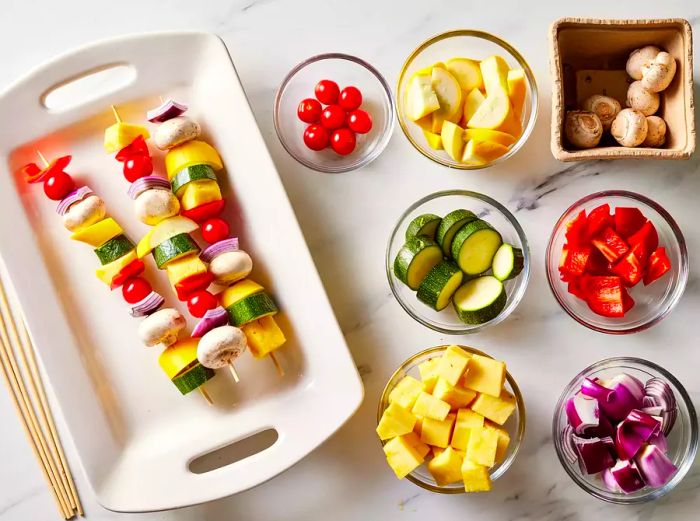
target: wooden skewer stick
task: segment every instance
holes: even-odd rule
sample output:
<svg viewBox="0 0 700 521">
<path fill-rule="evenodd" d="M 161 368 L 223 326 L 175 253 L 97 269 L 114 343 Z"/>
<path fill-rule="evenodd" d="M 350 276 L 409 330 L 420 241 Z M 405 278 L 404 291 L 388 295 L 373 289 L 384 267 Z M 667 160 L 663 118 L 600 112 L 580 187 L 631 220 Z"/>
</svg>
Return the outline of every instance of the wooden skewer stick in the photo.
<svg viewBox="0 0 700 521">
<path fill-rule="evenodd" d="M 49 166 L 49 163 L 43 154 L 38 150 L 36 150 L 36 152 L 42 162 L 45 168 Z"/>
<path fill-rule="evenodd" d="M 269 355 L 280 377 L 281 377 L 285 375 L 285 371 L 284 370 L 277 359 L 276 358 L 273 352 L 270 352 Z"/>
<path fill-rule="evenodd" d="M 235 382 L 238 383 L 240 382 L 240 379 L 236 370 L 233 364 L 234 363 L 229 363 L 228 368 L 229 366 L 229 370 Z"/>
<path fill-rule="evenodd" d="M 122 122 L 122 120 L 115 106 L 111 104 L 111 108 L 114 116 L 118 124 Z"/>
<path fill-rule="evenodd" d="M 208 403 L 209 405 L 213 405 L 213 402 L 210 396 L 203 386 L 199 386 L 198 389 L 200 393 L 205 399 Z"/>
</svg>

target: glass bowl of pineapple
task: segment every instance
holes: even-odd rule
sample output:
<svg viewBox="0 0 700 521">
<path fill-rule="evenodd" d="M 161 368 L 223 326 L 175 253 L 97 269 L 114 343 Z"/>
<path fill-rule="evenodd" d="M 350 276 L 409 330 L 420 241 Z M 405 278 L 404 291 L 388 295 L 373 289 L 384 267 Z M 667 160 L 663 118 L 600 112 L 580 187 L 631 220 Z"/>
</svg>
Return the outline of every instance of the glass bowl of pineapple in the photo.
<svg viewBox="0 0 700 521">
<path fill-rule="evenodd" d="M 401 128 L 412 145 L 424 156 L 447 167 L 466 170 L 481 169 L 506 160 L 521 148 L 534 129 L 538 106 L 538 92 L 534 74 L 524 57 L 509 43 L 489 33 L 475 30 L 455 30 L 439 34 L 422 43 L 409 55 L 400 72 L 397 88 L 397 113 Z"/>
<path fill-rule="evenodd" d="M 424 350 L 405 360 L 388 381 L 381 396 L 377 413 L 377 430 L 389 465 L 400 480 L 404 477 L 420 487 L 430 491 L 447 494 L 488 491 L 494 481 L 504 474 L 515 460 L 524 436 L 526 420 L 525 405 L 519 388 L 504 363 L 477 349 L 468 346 L 442 345 Z"/>
</svg>

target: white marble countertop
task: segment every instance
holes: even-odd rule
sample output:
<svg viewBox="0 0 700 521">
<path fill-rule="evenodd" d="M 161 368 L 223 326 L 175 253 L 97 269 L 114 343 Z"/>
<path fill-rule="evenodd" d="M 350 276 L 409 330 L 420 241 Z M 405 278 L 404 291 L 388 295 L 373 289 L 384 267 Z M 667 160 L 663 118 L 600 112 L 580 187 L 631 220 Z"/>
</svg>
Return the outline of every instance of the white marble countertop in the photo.
<svg viewBox="0 0 700 521">
<path fill-rule="evenodd" d="M 101 38 L 143 31 L 193 29 L 221 34 L 229 47 L 263 134 L 284 182 L 341 325 L 365 383 L 366 399 L 358 413 L 329 441 L 286 473 L 251 491 L 205 505 L 176 511 L 141 515 L 121 515 L 101 509 L 79 472 L 77 478 L 89 518 L 97 520 L 128 519 L 196 520 L 359 519 L 414 519 L 429 515 L 445 519 L 496 520 L 532 520 L 598 519 L 605 514 L 616 520 L 695 520 L 700 506 L 700 462 L 672 494 L 653 504 L 631 507 L 612 506 L 589 497 L 569 480 L 556 458 L 549 431 L 554 404 L 564 384 L 584 366 L 610 355 L 632 355 L 650 359 L 672 371 L 700 403 L 698 339 L 694 324 L 700 304 L 697 260 L 700 256 L 696 193 L 700 193 L 700 154 L 688 162 L 595 162 L 564 165 L 553 160 L 549 150 L 550 97 L 547 30 L 551 21 L 562 16 L 637 18 L 685 17 L 700 31 L 700 4 L 691 1 L 582 3 L 561 0 L 544 3 L 441 1 L 434 2 L 318 1 L 249 0 L 88 2 L 68 0 L 36 6 L 24 0 L 4 0 L 0 17 L 0 89 L 35 65 L 63 51 Z M 489 495 L 438 496 L 396 479 L 386 465 L 374 432 L 376 403 L 386 379 L 403 359 L 420 349 L 450 340 L 408 318 L 391 295 L 382 266 L 387 235 L 401 211 L 420 196 L 445 188 L 469 188 L 495 197 L 516 213 L 531 242 L 534 269 L 527 293 L 516 313 L 503 324 L 472 337 L 458 339 L 506 360 L 523 391 L 529 415 L 524 447 L 515 464 Z M 433 34 L 457 27 L 485 29 L 508 39 L 531 62 L 541 90 L 540 116 L 533 136 L 514 158 L 495 168 L 471 173 L 450 171 L 420 156 L 397 129 L 385 153 L 367 169 L 344 175 L 319 175 L 295 163 L 280 146 L 272 126 L 272 102 L 276 87 L 289 68 L 312 54 L 336 50 L 356 54 L 374 64 L 393 86 L 403 60 L 416 44 Z M 559 307 L 549 292 L 543 271 L 545 245 L 555 220 L 571 202 L 595 190 L 624 188 L 652 196 L 672 213 L 685 233 L 691 258 L 691 279 L 680 305 L 664 323 L 642 334 L 619 337 L 599 335 L 574 323 Z M 55 508 L 5 391 L 0 392 L 0 521 L 58 519 Z M 76 455 L 67 442 L 70 459 Z"/>
</svg>

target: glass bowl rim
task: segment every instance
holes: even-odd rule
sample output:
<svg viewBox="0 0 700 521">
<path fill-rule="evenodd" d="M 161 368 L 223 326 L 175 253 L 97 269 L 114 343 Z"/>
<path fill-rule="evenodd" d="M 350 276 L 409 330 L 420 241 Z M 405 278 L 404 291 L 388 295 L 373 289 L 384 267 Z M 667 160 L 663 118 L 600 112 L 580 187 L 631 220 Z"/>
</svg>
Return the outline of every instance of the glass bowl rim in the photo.
<svg viewBox="0 0 700 521">
<path fill-rule="evenodd" d="M 386 148 L 390 140 L 395 125 L 396 113 L 395 102 L 389 84 L 384 77 L 376 68 L 366 61 L 356 56 L 339 52 L 332 52 L 313 55 L 305 59 L 296 65 L 287 73 L 278 87 L 274 98 L 273 115 L 273 120 L 275 131 L 280 142 L 289 155 L 301 164 L 317 172 L 326 173 L 344 173 L 364 167 L 376 159 Z M 384 104 L 388 106 L 387 124 L 377 144 L 370 154 L 366 154 L 358 161 L 342 167 L 327 166 L 314 163 L 303 158 L 294 153 L 284 137 L 281 129 L 280 108 L 283 93 L 296 74 L 309 65 L 327 59 L 333 59 L 349 61 L 361 66 L 368 70 L 377 80 L 385 94 L 387 100 Z"/>
<path fill-rule="evenodd" d="M 511 147 L 507 153 L 484 165 L 471 165 L 452 163 L 445 159 L 429 155 L 423 147 L 413 139 L 405 122 L 397 110 L 397 118 L 404 134 L 414 148 L 424 156 L 430 160 L 447 167 L 460 170 L 480 170 L 494 165 L 506 160 L 516 153 L 526 142 L 534 130 L 538 113 L 539 95 L 535 76 L 527 60 L 509 43 L 503 39 L 489 32 L 472 29 L 453 29 L 435 35 L 422 42 L 410 53 L 401 68 L 396 86 L 397 105 L 403 105 L 401 98 L 401 84 L 409 66 L 425 49 L 438 42 L 454 37 L 472 37 L 488 41 L 507 51 L 518 63 L 523 68 L 530 87 L 529 97 L 531 104 L 531 112 L 526 125 L 521 135 Z"/>
<path fill-rule="evenodd" d="M 388 241 L 385 256 L 385 269 L 390 288 L 395 299 L 408 315 L 424 326 L 441 333 L 453 335 L 459 335 L 475 333 L 491 326 L 496 325 L 510 316 L 520 303 L 528 286 L 530 275 L 530 257 L 529 244 L 523 228 L 513 214 L 499 202 L 489 196 L 473 191 L 457 189 L 451 189 L 434 192 L 425 196 L 411 204 L 401 215 L 393 228 Z M 447 196 L 461 196 L 473 198 L 486 203 L 498 210 L 514 229 L 521 244 L 521 249 L 523 253 L 523 269 L 517 278 L 517 289 L 512 296 L 509 296 L 507 305 L 499 315 L 487 322 L 473 326 L 466 326 L 457 330 L 448 329 L 434 324 L 415 313 L 405 304 L 399 295 L 393 271 L 393 260 L 391 256 L 391 247 L 401 225 L 412 212 L 427 202 Z"/>
<path fill-rule="evenodd" d="M 686 241 L 677 223 L 667 210 L 658 203 L 647 197 L 635 192 L 624 190 L 603 190 L 588 195 L 577 200 L 564 211 L 555 224 L 547 244 L 545 256 L 545 272 L 550 290 L 562 309 L 577 322 L 597 332 L 616 335 L 630 334 L 643 331 L 657 324 L 669 315 L 679 302 L 685 290 L 689 274 L 689 267 Z M 555 238 L 560 230 L 566 225 L 565 220 L 569 214 L 579 207 L 589 202 L 609 197 L 618 197 L 630 199 L 648 206 L 658 213 L 670 228 L 678 244 L 680 255 L 680 268 L 679 277 L 670 302 L 665 308 L 640 325 L 623 329 L 614 329 L 594 325 L 578 315 L 567 305 L 554 289 L 554 284 L 560 281 L 551 273 L 550 266 L 553 259 L 553 249 Z"/>
<path fill-rule="evenodd" d="M 699 437 L 697 414 L 691 398 L 685 388 L 676 377 L 664 368 L 657 364 L 648 360 L 636 357 L 619 356 L 606 358 L 593 363 L 581 371 L 566 384 L 555 406 L 552 421 L 552 433 L 554 449 L 561 465 L 569 476 L 581 489 L 600 500 L 616 504 L 638 504 L 658 499 L 671 491 L 680 483 L 690 470 L 697 454 Z M 688 422 L 690 429 L 689 445 L 686 456 L 679 466 L 678 470 L 671 480 L 664 486 L 650 490 L 642 496 L 630 497 L 623 494 L 611 492 L 608 496 L 593 489 L 584 479 L 580 473 L 575 472 L 572 465 L 566 461 L 562 451 L 559 429 L 559 421 L 561 417 L 565 400 L 570 396 L 570 389 L 574 383 L 595 371 L 611 364 L 617 365 L 628 364 L 635 364 L 656 371 L 669 381 L 680 397 L 688 411 Z"/>
<path fill-rule="evenodd" d="M 499 465 L 499 470 L 503 469 L 497 478 L 492 480 L 495 481 L 505 474 L 513 464 L 520 450 L 526 429 L 526 409 L 523 396 L 517 383 L 508 370 L 506 370 L 506 380 L 510 386 L 516 399 L 518 417 L 519 421 L 514 436 L 511 440 L 515 442 L 511 455 Z M 452 345 L 456 345 L 470 353 L 479 355 L 494 359 L 492 355 L 473 347 L 457 344 L 445 344 L 424 349 L 414 354 L 402 362 L 393 373 L 385 385 L 380 397 L 377 409 L 377 425 L 384 411 L 383 405 L 388 402 L 388 396 L 390 392 L 389 386 L 405 369 L 409 365 L 424 356 L 440 353 Z M 465 488 L 450 488 L 440 487 L 423 481 L 415 476 L 412 471 L 405 478 L 425 490 L 445 494 L 466 494 Z M 382 448 L 388 440 L 380 441 Z"/>
</svg>

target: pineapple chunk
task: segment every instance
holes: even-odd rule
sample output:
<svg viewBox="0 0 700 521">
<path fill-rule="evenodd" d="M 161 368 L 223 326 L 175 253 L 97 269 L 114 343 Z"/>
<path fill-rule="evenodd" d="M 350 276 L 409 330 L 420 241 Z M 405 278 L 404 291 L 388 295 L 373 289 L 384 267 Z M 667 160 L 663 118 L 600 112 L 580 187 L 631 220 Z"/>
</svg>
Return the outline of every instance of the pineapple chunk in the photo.
<svg viewBox="0 0 700 521">
<path fill-rule="evenodd" d="M 474 355 L 470 358 L 468 369 L 464 377 L 463 382 L 464 387 L 496 397 L 500 396 L 501 390 L 505 381 L 506 369 L 505 363 L 485 356 L 478 355 Z"/>
<path fill-rule="evenodd" d="M 489 472 L 487 468 L 472 461 L 467 457 L 465 457 L 462 464 L 461 472 L 466 492 L 482 492 L 491 490 L 491 482 Z"/>
<path fill-rule="evenodd" d="M 469 389 L 464 388 L 459 385 L 453 386 L 440 376 L 433 391 L 433 396 L 450 404 L 452 409 L 459 409 L 467 406 L 475 398 L 477 393 Z"/>
<path fill-rule="evenodd" d="M 435 446 L 430 446 L 430 447 L 433 457 L 436 457 L 443 453 L 446 449 L 444 448 L 439 447 Z"/>
<path fill-rule="evenodd" d="M 425 460 L 405 436 L 396 436 L 384 445 L 383 449 L 388 463 L 399 479 L 403 478 L 420 465 Z"/>
<path fill-rule="evenodd" d="M 434 457 L 428 464 L 428 469 L 435 480 L 438 486 L 445 486 L 462 480 L 461 468 L 464 457 L 464 453 L 456 450 L 451 447 L 447 447 L 442 453 Z"/>
<path fill-rule="evenodd" d="M 438 376 L 437 371 L 437 367 L 441 359 L 439 358 L 433 358 L 421 363 L 418 367 L 423 385 L 424 385 L 425 391 L 429 393 L 433 392 L 434 387 L 437 381 Z"/>
<path fill-rule="evenodd" d="M 469 435 L 472 428 L 479 428 L 484 426 L 484 417 L 476 413 L 469 409 L 459 409 L 457 413 L 455 426 L 451 441 L 451 446 L 462 451 L 466 451 L 469 439 Z"/>
<path fill-rule="evenodd" d="M 425 392 L 421 391 L 416 400 L 411 411 L 414 415 L 439 420 L 444 420 L 450 411 L 450 405 L 447 403 Z"/>
<path fill-rule="evenodd" d="M 448 447 L 456 415 L 452 412 L 442 421 L 430 418 L 424 418 L 422 422 L 421 435 L 421 441 L 429 445 L 444 448 Z"/>
<path fill-rule="evenodd" d="M 266 316 L 246 324 L 240 327 L 245 334 L 249 350 L 255 358 L 263 358 L 280 347 L 286 342 L 286 338 L 281 330 L 272 316 Z"/>
<path fill-rule="evenodd" d="M 207 267 L 200 259 L 197 253 L 193 253 L 186 256 L 169 262 L 165 267 L 168 278 L 173 287 L 179 282 L 192 276 L 207 272 Z"/>
<path fill-rule="evenodd" d="M 421 434 L 421 433 L 423 418 L 418 418 L 414 426 L 413 432 L 415 432 L 419 437 Z"/>
<path fill-rule="evenodd" d="M 513 395 L 512 395 L 504 389 L 498 398 L 492 396 L 487 394 L 480 393 L 471 405 L 472 410 L 480 414 L 499 425 L 503 425 L 514 411 L 516 407 L 516 401 Z"/>
<path fill-rule="evenodd" d="M 466 452 L 469 458 L 476 463 L 488 467 L 492 467 L 495 463 L 499 435 L 494 429 L 490 429 L 483 427 L 476 427 L 471 429 Z"/>
<path fill-rule="evenodd" d="M 407 442 L 413 446 L 423 459 L 430 451 L 430 447 L 426 444 L 421 441 L 419 435 L 414 432 L 411 432 L 402 436 Z"/>
<path fill-rule="evenodd" d="M 382 441 L 383 440 L 410 433 L 415 426 L 416 418 L 411 412 L 401 407 L 395 403 L 390 403 L 384 412 L 376 429 L 376 431 Z"/>
<path fill-rule="evenodd" d="M 140 125 L 135 125 L 119 121 L 105 129 L 104 138 L 104 151 L 110 154 L 118 152 L 133 142 L 139 136 L 143 136 L 144 139 L 148 139 L 150 136 L 148 129 Z"/>
<path fill-rule="evenodd" d="M 220 188 L 216 180 L 206 179 L 191 182 L 184 186 L 182 190 L 182 194 L 180 200 L 183 210 L 189 210 L 210 202 L 222 200 Z"/>
<path fill-rule="evenodd" d="M 391 392 L 389 396 L 389 400 L 394 402 L 407 409 L 412 408 L 418 396 L 423 390 L 423 384 L 416 379 L 410 376 L 406 376 L 400 381 Z"/>
<path fill-rule="evenodd" d="M 454 386 L 458 383 L 468 365 L 471 356 L 466 352 L 457 346 L 452 345 L 447 348 L 440 359 L 437 369 L 437 374 L 451 385 Z"/>
<path fill-rule="evenodd" d="M 495 460 L 497 464 L 501 463 L 505 458 L 510 442 L 510 436 L 506 430 L 493 423 L 489 421 L 486 421 L 485 428 L 492 429 L 496 431 L 498 435 L 497 447 Z"/>
</svg>

